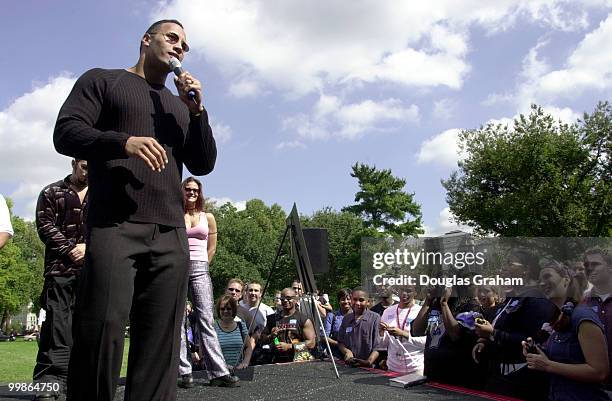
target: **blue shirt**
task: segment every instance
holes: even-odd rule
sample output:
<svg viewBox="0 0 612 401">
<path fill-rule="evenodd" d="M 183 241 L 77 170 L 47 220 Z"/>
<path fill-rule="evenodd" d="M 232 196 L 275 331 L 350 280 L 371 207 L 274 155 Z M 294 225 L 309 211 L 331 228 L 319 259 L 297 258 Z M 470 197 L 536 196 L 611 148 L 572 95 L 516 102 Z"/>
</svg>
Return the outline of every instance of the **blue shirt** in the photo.
<svg viewBox="0 0 612 401">
<path fill-rule="evenodd" d="M 332 313 L 328 313 L 326 317 L 325 325 L 324 326 L 326 335 L 334 339 L 337 339 L 338 333 L 344 317 L 341 311 L 337 310 Z"/>
<path fill-rule="evenodd" d="M 571 323 L 568 329 L 560 332 L 554 331 L 545 344 L 545 352 L 551 360 L 562 363 L 571 364 L 582 364 L 586 362 L 583 352 L 579 343 L 578 334 L 580 324 L 587 321 L 596 324 L 603 331 L 603 326 L 597 315 L 590 307 L 583 305 L 579 305 L 573 311 L 571 317 Z M 609 399 L 602 386 L 596 383 L 588 383 L 576 381 L 560 375 L 551 374 L 549 397 L 549 401 L 578 401 L 585 400 L 600 401 Z"/>
<path fill-rule="evenodd" d="M 371 353 L 379 348 L 379 341 L 378 328 L 381 316 L 367 309 L 366 309 L 360 319 L 356 320 L 354 313 L 349 313 L 343 320 L 338 335 L 338 342 L 343 344 L 347 348 L 351 350 L 355 358 L 367 360 Z"/>
<path fill-rule="evenodd" d="M 241 362 L 241 353 L 243 345 L 243 339 L 246 339 L 247 333 L 246 325 L 241 321 L 236 324 L 236 328 L 229 332 L 224 331 L 216 321 L 214 326 L 225 361 L 228 365 L 235 366 Z"/>
</svg>

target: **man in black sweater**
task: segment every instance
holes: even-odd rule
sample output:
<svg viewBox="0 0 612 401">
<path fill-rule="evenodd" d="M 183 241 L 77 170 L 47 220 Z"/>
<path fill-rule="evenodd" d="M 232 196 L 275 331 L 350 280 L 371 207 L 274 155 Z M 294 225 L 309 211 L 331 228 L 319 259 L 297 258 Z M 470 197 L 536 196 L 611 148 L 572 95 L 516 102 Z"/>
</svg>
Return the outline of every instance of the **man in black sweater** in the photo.
<svg viewBox="0 0 612 401">
<path fill-rule="evenodd" d="M 202 101 L 201 83 L 187 72 L 174 79 L 180 97 L 174 96 L 164 84 L 170 71 L 169 58 L 174 57 L 182 61 L 188 49 L 182 24 L 175 20 L 164 20 L 153 23 L 140 40 L 140 56 L 136 65 L 125 70 L 92 69 L 81 76 L 60 111 L 54 133 L 54 145 L 60 153 L 89 161 L 89 206 L 87 221 L 89 231 L 85 264 L 77 296 L 74 327 L 74 343 L 68 378 L 68 400 L 113 400 L 122 362 L 124 331 L 129 318 L 131 337 L 125 393 L 125 400 L 175 400 L 180 337 L 180 326 L 185 301 L 189 254 L 183 214 L 183 196 L 180 188 L 183 162 L 193 175 L 205 175 L 213 170 L 216 158 L 216 145 Z"/>
</svg>

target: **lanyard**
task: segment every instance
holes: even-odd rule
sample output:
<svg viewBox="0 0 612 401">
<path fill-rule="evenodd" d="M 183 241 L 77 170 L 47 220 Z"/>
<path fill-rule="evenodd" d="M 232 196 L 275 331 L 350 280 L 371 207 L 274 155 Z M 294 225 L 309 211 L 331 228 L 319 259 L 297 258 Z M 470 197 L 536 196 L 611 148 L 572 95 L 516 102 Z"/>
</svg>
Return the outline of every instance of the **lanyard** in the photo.
<svg viewBox="0 0 612 401">
<path fill-rule="evenodd" d="M 495 325 L 500 316 L 504 313 L 514 299 L 515 298 L 510 298 L 502 310 L 496 315 L 494 319 L 491 323 L 492 326 L 495 327 Z"/>
<path fill-rule="evenodd" d="M 399 310 L 399 305 L 397 306 L 396 311 L 396 317 L 397 327 L 401 329 L 403 331 L 407 321 L 409 315 L 414 304 L 409 307 L 408 312 L 405 317 L 403 322 L 400 327 Z"/>
</svg>

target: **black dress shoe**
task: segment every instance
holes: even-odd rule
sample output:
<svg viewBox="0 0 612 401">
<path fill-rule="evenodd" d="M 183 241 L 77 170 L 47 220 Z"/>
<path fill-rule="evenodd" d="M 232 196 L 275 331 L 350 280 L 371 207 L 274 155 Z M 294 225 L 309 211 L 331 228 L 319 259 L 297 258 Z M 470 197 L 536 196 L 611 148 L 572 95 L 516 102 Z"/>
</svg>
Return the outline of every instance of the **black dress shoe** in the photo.
<svg viewBox="0 0 612 401">
<path fill-rule="evenodd" d="M 178 386 L 182 388 L 192 388 L 194 385 L 192 374 L 186 374 L 181 376 L 181 380 L 179 381 Z"/>
<path fill-rule="evenodd" d="M 228 374 L 228 375 L 223 376 L 212 379 L 209 384 L 214 387 L 238 387 L 239 385 L 239 378 Z"/>
<path fill-rule="evenodd" d="M 44 392 L 42 393 L 38 393 L 33 399 L 33 401 L 53 401 L 57 400 L 58 396 L 58 395 L 52 392 Z"/>
</svg>

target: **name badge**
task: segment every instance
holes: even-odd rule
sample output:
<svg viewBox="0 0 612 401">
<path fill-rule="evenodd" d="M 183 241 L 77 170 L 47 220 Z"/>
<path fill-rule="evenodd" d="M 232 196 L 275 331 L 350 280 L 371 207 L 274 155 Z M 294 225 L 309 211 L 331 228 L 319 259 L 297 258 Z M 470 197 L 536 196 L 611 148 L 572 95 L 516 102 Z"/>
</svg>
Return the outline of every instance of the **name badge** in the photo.
<svg viewBox="0 0 612 401">
<path fill-rule="evenodd" d="M 289 322 L 289 324 L 297 324 L 297 320 L 295 319 L 290 319 Z"/>
<path fill-rule="evenodd" d="M 348 326 L 346 329 L 346 333 L 351 333 L 353 328 L 354 327 Z"/>
</svg>

